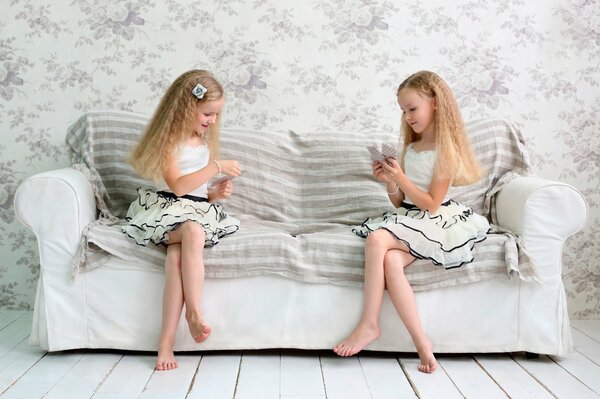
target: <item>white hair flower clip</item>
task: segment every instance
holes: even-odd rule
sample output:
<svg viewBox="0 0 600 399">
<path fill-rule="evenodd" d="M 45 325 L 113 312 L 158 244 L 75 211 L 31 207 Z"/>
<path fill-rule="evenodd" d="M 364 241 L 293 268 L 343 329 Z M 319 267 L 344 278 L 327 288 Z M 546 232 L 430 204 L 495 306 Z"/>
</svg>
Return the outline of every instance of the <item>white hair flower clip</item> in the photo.
<svg viewBox="0 0 600 399">
<path fill-rule="evenodd" d="M 199 83 L 193 88 L 192 93 L 193 95 L 199 99 L 203 99 L 205 94 L 207 91 L 207 89 L 201 84 Z"/>
</svg>

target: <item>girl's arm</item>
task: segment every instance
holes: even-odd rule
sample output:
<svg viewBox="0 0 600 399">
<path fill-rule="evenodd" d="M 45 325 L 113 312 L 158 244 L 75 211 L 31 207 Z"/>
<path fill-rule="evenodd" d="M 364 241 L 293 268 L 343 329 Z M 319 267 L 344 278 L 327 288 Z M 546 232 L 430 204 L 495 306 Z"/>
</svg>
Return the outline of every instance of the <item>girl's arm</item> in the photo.
<svg viewBox="0 0 600 399">
<path fill-rule="evenodd" d="M 163 177 L 170 190 L 177 196 L 185 195 L 196 189 L 218 174 L 222 173 L 230 177 L 236 177 L 241 175 L 241 166 L 237 160 L 224 160 L 214 161 L 199 170 L 182 176 L 178 166 L 176 157 L 172 156 L 169 161 L 168 166 L 163 173 Z"/>
<path fill-rule="evenodd" d="M 422 210 L 429 210 L 430 213 L 435 213 L 440 206 L 446 195 L 450 186 L 450 177 L 440 177 L 434 176 L 427 192 L 420 189 L 405 175 L 400 166 L 396 160 L 390 159 L 390 163 L 385 163 L 382 167 L 391 182 L 394 182 L 402 193 L 410 198 L 414 204 Z M 388 192 L 391 191 L 388 186 Z"/>
<path fill-rule="evenodd" d="M 386 182 L 386 187 L 388 194 L 388 196 L 391 202 L 394 206 L 394 207 L 398 208 L 405 198 L 405 195 L 398 185 L 392 182 L 388 182 L 387 184 Z"/>
<path fill-rule="evenodd" d="M 169 165 L 163 173 L 163 177 L 168 187 L 175 195 L 180 196 L 185 195 L 193 191 L 208 181 L 219 173 L 219 168 L 215 162 L 212 162 L 203 168 L 197 171 L 182 176 L 175 158 L 173 158 Z"/>
</svg>

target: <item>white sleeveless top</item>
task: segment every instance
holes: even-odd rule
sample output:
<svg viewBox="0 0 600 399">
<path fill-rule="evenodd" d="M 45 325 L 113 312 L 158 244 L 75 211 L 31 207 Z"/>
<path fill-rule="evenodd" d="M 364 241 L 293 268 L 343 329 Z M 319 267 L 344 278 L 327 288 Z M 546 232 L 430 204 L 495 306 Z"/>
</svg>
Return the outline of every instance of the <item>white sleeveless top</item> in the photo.
<svg viewBox="0 0 600 399">
<path fill-rule="evenodd" d="M 404 173 L 420 190 L 428 192 L 433 175 L 434 168 L 437 156 L 437 151 L 433 150 L 428 150 L 417 152 L 413 149 L 412 142 L 407 149 L 404 160 Z M 415 204 L 412 200 L 406 196 L 404 202 L 411 204 Z"/>
<path fill-rule="evenodd" d="M 182 176 L 198 171 L 208 165 L 210 154 L 209 147 L 205 145 L 195 146 L 196 147 L 188 146 L 180 146 L 178 149 L 178 157 L 177 161 L 178 167 Z M 208 181 L 190 193 L 186 193 L 189 195 L 207 198 L 208 186 Z M 167 186 L 166 190 L 170 191 Z"/>
</svg>

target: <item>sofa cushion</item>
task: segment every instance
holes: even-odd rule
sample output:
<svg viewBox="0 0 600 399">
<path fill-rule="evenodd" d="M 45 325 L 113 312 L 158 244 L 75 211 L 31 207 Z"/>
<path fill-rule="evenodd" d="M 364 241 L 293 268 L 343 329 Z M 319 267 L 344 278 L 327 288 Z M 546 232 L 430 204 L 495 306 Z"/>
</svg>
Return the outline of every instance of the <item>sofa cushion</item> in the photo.
<svg viewBox="0 0 600 399">
<path fill-rule="evenodd" d="M 288 233 L 293 226 L 274 222 L 266 222 L 251 218 L 241 217 L 239 231 L 221 241 L 218 245 L 204 250 L 205 273 L 208 278 L 234 278 L 267 275 L 276 275 L 310 283 L 323 283 L 347 286 L 361 286 L 364 279 L 364 240 L 352 233 L 347 226 L 336 224 L 324 225 L 317 231 L 295 235 Z M 429 260 L 416 260 L 406 271 L 408 279 L 415 291 L 420 291 L 469 283 L 495 278 L 519 278 L 525 281 L 530 281 L 536 278 L 535 268 L 525 253 L 519 251 L 520 245 L 513 235 L 500 233 L 491 235 L 474 247 L 474 262 L 449 270 L 434 266 Z M 116 262 L 126 269 L 164 271 L 165 247 L 152 245 L 145 247 L 137 245 L 134 241 L 125 239 L 118 224 L 110 226 L 98 224 L 92 227 L 88 233 L 88 244 L 92 250 L 88 252 L 85 270 L 106 266 L 113 268 L 111 260 L 114 256 L 127 262 Z"/>
<path fill-rule="evenodd" d="M 313 231 L 324 223 L 354 224 L 392 207 L 383 188 L 371 175 L 371 166 L 365 145 L 370 142 L 394 141 L 393 134 L 369 134 L 357 132 L 312 132 L 304 133 L 268 131 L 247 131 L 239 129 L 223 129 L 221 138 L 222 159 L 230 158 L 239 160 L 243 167 L 242 177 L 235 181 L 235 194 L 226 202 L 226 208 L 235 215 L 251 215 L 263 220 L 295 224 L 294 234 Z"/>
</svg>

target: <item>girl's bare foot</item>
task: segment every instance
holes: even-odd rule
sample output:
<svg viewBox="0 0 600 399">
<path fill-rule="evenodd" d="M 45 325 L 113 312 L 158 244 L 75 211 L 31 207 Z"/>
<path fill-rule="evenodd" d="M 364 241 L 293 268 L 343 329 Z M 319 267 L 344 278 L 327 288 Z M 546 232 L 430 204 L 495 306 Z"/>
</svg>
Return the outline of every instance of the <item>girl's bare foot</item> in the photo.
<svg viewBox="0 0 600 399">
<path fill-rule="evenodd" d="M 420 364 L 418 367 L 418 371 L 425 373 L 432 373 L 436 370 L 437 366 L 437 362 L 434 356 L 433 351 L 433 347 L 430 341 L 426 340 L 425 342 L 417 346 L 417 350 L 420 360 Z"/>
<path fill-rule="evenodd" d="M 378 338 L 380 335 L 380 329 L 378 325 L 371 325 L 364 323 L 366 324 L 359 324 L 349 336 L 333 348 L 334 352 L 340 356 L 346 357 L 347 356 L 351 356 L 359 352 L 371 342 Z"/>
<path fill-rule="evenodd" d="M 155 369 L 158 371 L 162 371 L 171 370 L 177 368 L 178 364 L 175 358 L 173 351 L 170 349 L 163 349 L 159 348 L 158 353 L 158 357 L 156 363 Z"/>
<path fill-rule="evenodd" d="M 206 340 L 212 331 L 211 327 L 204 323 L 200 316 L 193 314 L 186 318 L 188 323 L 189 330 L 193 338 L 196 343 L 200 343 Z"/>
</svg>

